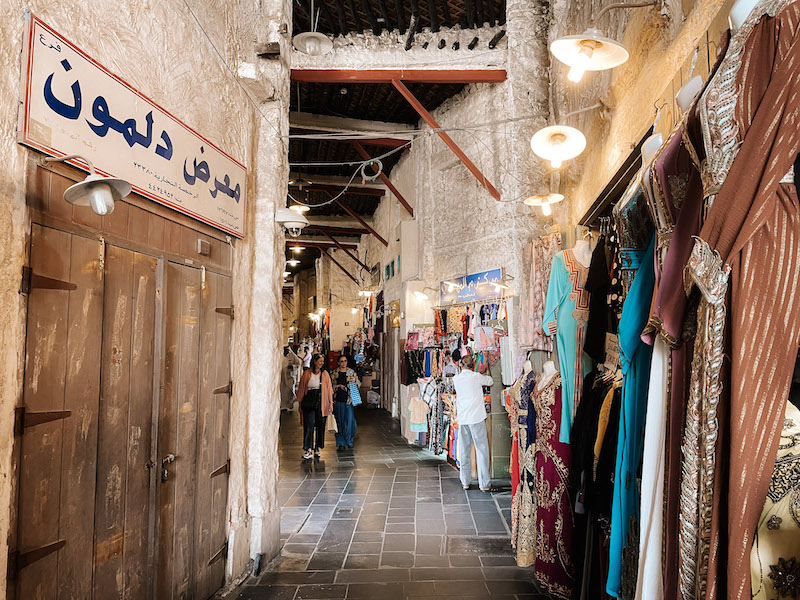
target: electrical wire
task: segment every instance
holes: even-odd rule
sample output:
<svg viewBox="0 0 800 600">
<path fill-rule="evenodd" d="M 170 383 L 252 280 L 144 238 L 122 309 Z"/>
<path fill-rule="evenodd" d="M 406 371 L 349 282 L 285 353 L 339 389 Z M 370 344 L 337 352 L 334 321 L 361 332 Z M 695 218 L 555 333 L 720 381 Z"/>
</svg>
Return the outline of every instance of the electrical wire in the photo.
<svg viewBox="0 0 800 600">
<path fill-rule="evenodd" d="M 228 64 L 221 53 L 216 46 L 210 36 L 189 4 L 187 0 L 182 0 L 184 4 L 213 49 L 220 61 L 230 73 L 239 87 L 252 105 L 261 116 L 264 121 L 269 124 L 280 140 L 284 151 L 288 151 L 280 133 L 273 123 L 269 120 L 241 82 L 238 76 Z"/>
</svg>

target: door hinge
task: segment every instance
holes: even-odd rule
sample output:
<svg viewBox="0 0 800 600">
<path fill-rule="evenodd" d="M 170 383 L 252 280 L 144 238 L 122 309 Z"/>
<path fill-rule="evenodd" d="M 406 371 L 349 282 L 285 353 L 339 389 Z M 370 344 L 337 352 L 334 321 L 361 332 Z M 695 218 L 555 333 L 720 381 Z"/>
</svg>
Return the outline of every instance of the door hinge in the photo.
<svg viewBox="0 0 800 600">
<path fill-rule="evenodd" d="M 227 540 L 218 552 L 214 554 L 208 562 L 207 565 L 210 565 L 219 560 L 227 557 L 228 543 Z"/>
<path fill-rule="evenodd" d="M 232 319 L 234 319 L 234 306 L 232 305 L 229 307 L 218 307 L 214 310 L 218 313 L 223 314 L 228 316 Z"/>
<path fill-rule="evenodd" d="M 233 384 L 231 380 L 226 385 L 219 387 L 213 390 L 212 394 L 227 394 L 232 397 L 233 388 Z"/>
<path fill-rule="evenodd" d="M 69 417 L 72 412 L 68 410 L 62 411 L 56 411 L 34 412 L 29 411 L 24 407 L 15 407 L 15 412 L 14 431 L 15 435 L 21 435 L 26 428 L 45 423 Z"/>
<path fill-rule="evenodd" d="M 228 473 L 230 470 L 230 459 L 228 459 L 225 464 L 211 472 L 210 477 L 212 478 L 216 476 L 224 473 Z"/>
<path fill-rule="evenodd" d="M 77 285 L 73 283 L 60 280 L 39 275 L 33 272 L 31 267 L 23 266 L 20 293 L 29 294 L 32 289 L 36 288 L 43 289 L 66 290 L 77 290 Z"/>
<path fill-rule="evenodd" d="M 53 543 L 22 553 L 18 551 L 13 551 L 9 553 L 8 572 L 11 577 L 16 577 L 22 569 L 37 561 L 42 559 L 50 554 L 63 548 L 66 544 L 66 540 L 60 540 Z"/>
</svg>

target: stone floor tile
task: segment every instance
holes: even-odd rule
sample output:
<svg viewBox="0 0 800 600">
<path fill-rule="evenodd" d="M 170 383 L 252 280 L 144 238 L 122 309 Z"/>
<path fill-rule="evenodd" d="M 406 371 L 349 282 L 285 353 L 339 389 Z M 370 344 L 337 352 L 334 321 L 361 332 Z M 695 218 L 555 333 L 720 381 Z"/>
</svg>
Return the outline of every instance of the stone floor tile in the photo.
<svg viewBox="0 0 800 600">
<path fill-rule="evenodd" d="M 342 568 L 346 554 L 345 552 L 323 552 L 317 551 L 312 556 L 308 565 L 308 570 L 338 570 Z"/>
<path fill-rule="evenodd" d="M 415 548 L 415 536 L 412 534 L 391 534 L 387 533 L 384 536 L 383 548 L 384 552 L 389 551 L 406 551 L 413 552 Z"/>
<path fill-rule="evenodd" d="M 367 555 L 348 554 L 344 564 L 344 569 L 377 569 L 380 564 L 380 554 Z"/>
<path fill-rule="evenodd" d="M 380 567 L 398 567 L 409 568 L 414 566 L 414 555 L 410 552 L 383 552 L 381 556 L 380 563 Z"/>
<path fill-rule="evenodd" d="M 347 585 L 341 584 L 314 584 L 310 585 L 302 585 L 298 587 L 297 594 L 294 600 L 328 600 L 345 599 L 347 591 Z"/>
<path fill-rule="evenodd" d="M 403 584 L 399 583 L 361 583 L 357 584 L 349 584 L 346 599 L 371 600 L 405 600 L 406 596 L 403 590 Z"/>
<path fill-rule="evenodd" d="M 256 585 L 254 586 L 242 587 L 237 595 L 232 597 L 236 600 L 294 600 L 298 586 L 296 585 Z"/>
</svg>

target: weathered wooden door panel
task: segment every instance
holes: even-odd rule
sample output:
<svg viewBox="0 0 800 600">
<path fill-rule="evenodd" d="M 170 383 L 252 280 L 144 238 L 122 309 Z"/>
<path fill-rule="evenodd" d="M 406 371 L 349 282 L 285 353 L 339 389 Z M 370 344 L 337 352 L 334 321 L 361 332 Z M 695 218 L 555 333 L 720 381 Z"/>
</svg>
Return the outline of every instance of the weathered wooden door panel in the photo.
<svg viewBox="0 0 800 600">
<path fill-rule="evenodd" d="M 231 317 L 216 311 L 218 307 L 230 306 L 230 278 L 207 272 L 202 295 L 201 333 L 200 338 L 200 375 L 198 409 L 197 454 L 197 490 L 195 536 L 196 550 L 195 554 L 196 590 L 195 596 L 201 600 L 210 597 L 224 582 L 224 559 L 220 552 L 226 541 L 225 523 L 227 497 L 228 421 L 229 393 L 213 391 L 227 385 L 230 379 L 230 339 Z"/>
<path fill-rule="evenodd" d="M 191 598 L 193 593 L 194 543 L 195 514 L 194 509 L 196 491 L 197 407 L 199 376 L 199 358 L 201 283 L 201 271 L 169 262 L 166 269 L 165 357 L 164 388 L 159 427 L 159 452 L 163 463 L 159 495 L 159 519 L 158 530 L 159 548 L 157 598 Z"/>
<path fill-rule="evenodd" d="M 100 354 L 103 283 L 100 262 L 102 245 L 95 241 L 34 225 L 32 230 L 30 267 L 35 274 L 74 284 L 74 290 L 32 288 L 29 293 L 24 394 L 24 408 L 27 413 L 69 411 L 71 416 L 24 428 L 21 441 L 18 528 L 19 557 L 60 540 L 65 542 L 62 548 L 26 565 L 21 559 L 17 590 L 18 598 L 82 598 L 91 596 L 95 463 L 97 448 L 97 411 L 100 375 Z"/>
<path fill-rule="evenodd" d="M 148 531 L 150 474 L 148 466 L 151 457 L 152 393 L 155 318 L 156 258 L 109 246 L 106 253 L 100 414 L 99 419 L 99 451 L 97 457 L 97 488 L 95 518 L 95 570 L 94 589 L 96 598 L 146 598 L 148 587 Z"/>
</svg>

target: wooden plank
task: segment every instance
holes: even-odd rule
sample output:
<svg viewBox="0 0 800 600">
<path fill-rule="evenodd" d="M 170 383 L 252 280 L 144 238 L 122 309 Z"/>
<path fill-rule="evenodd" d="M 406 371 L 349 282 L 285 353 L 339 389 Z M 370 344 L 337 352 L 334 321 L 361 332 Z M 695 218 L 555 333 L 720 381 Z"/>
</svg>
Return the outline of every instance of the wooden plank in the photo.
<svg viewBox="0 0 800 600">
<path fill-rule="evenodd" d="M 322 232 L 332 240 L 334 244 L 342 250 L 352 259 L 365 269 L 369 270 L 369 267 L 364 263 L 355 255 L 353 254 L 346 248 L 341 244 L 332 236 L 325 231 Z"/>
<path fill-rule="evenodd" d="M 98 431 L 97 485 L 95 507 L 95 540 L 94 551 L 95 569 L 94 596 L 98 598 L 123 597 L 123 548 L 126 493 L 125 484 L 127 469 L 126 443 L 128 422 L 132 320 L 133 252 L 112 246 L 106 248 L 103 328 L 104 332 L 101 356 L 102 368 Z"/>
<path fill-rule="evenodd" d="M 335 201 L 343 210 L 360 223 L 377 239 L 385 246 L 388 247 L 388 242 L 370 226 L 354 211 L 341 200 L 337 198 Z M 333 198 L 333 194 L 329 197 Z M 321 245 L 319 249 L 322 249 Z"/>
<path fill-rule="evenodd" d="M 322 252 L 345 274 L 357 285 L 360 285 L 360 282 L 344 267 L 326 250 L 322 248 Z"/>
<path fill-rule="evenodd" d="M 485 187 L 496 200 L 500 201 L 500 194 L 481 172 L 445 131 L 436 131 L 439 136 L 483 186 Z M 399 79 L 393 81 L 393 84 L 415 109 L 431 128 L 438 130 L 441 128 L 432 116 L 413 95 L 403 83 Z"/>
<path fill-rule="evenodd" d="M 94 539 L 94 522 L 101 364 L 98 358 L 101 354 L 104 276 L 100 262 L 102 245 L 96 241 L 71 235 L 70 281 L 78 286 L 68 298 L 69 328 L 66 352 L 65 409 L 71 411 L 71 416 L 63 421 L 62 478 L 60 497 L 60 524 L 57 536 L 67 543 L 58 554 L 58 567 L 59 597 L 78 598 L 91 596 L 92 587 L 92 559 Z"/>
<path fill-rule="evenodd" d="M 201 275 L 199 270 L 182 266 L 182 281 L 180 290 L 179 369 L 175 416 L 176 435 L 174 452 L 178 459 L 167 467 L 176 490 L 173 532 L 173 550 L 174 560 L 172 597 L 194 597 L 193 581 L 194 551 L 194 519 L 196 487 L 196 455 L 198 383 L 201 286 Z"/>
<path fill-rule="evenodd" d="M 398 200 L 412 217 L 414 216 L 414 210 L 384 172 L 380 171 L 379 177 L 384 184 L 389 188 Z M 353 146 L 362 157 L 365 160 L 370 160 L 370 157 L 358 141 L 351 142 Z"/>
<path fill-rule="evenodd" d="M 381 188 L 368 187 L 348 186 L 346 193 L 356 195 L 381 197 L 385 195 L 385 190 Z M 340 193 L 345 190 L 345 186 L 332 185 L 328 184 L 311 184 L 309 185 L 304 185 L 302 190 L 315 191 L 319 191 L 335 193 Z M 291 188 L 300 189 L 293 185 Z"/>
<path fill-rule="evenodd" d="M 228 476 L 220 476 L 212 479 L 212 530 L 210 543 L 211 549 L 220 547 L 227 541 L 227 518 Z M 214 396 L 214 415 L 213 430 L 214 448 L 212 460 L 214 465 L 218 465 L 229 458 L 229 421 L 231 398 L 224 396 Z M 232 320 L 221 314 L 216 314 L 216 346 L 215 381 L 222 382 L 231 379 L 231 362 L 230 358 L 231 346 Z M 230 277 L 218 276 L 217 281 L 217 303 L 225 307 L 232 302 L 232 283 Z M 221 587 L 224 583 L 225 575 L 225 561 L 218 561 L 210 566 L 209 580 L 213 586 Z"/>
<path fill-rule="evenodd" d="M 430 20 L 431 24 L 431 32 L 439 32 L 440 28 L 440 24 L 436 7 L 436 0 L 427 0 L 427 6 Z"/>
<path fill-rule="evenodd" d="M 395 70 L 391 69 L 371 70 L 325 69 L 291 69 L 291 76 L 293 82 L 343 83 L 390 83 L 395 80 L 409 82 L 434 83 L 501 83 L 506 80 L 507 75 L 504 69 L 488 69 L 440 70 L 436 69 L 424 70 Z"/>
<path fill-rule="evenodd" d="M 366 14 L 373 31 L 376 35 L 380 34 L 382 29 L 375 16 L 371 6 L 369 0 L 361 0 L 361 5 L 364 12 Z"/>
<path fill-rule="evenodd" d="M 395 13 L 397 20 L 397 27 L 401 34 L 404 34 L 406 30 L 405 19 L 405 13 L 403 5 L 401 0 L 394 0 Z"/>
<path fill-rule="evenodd" d="M 18 535 L 18 550 L 22 553 L 55 542 L 59 524 L 59 492 L 61 484 L 61 462 L 63 421 L 55 421 L 32 428 L 26 432 L 21 441 Z M 35 290 L 28 296 L 28 315 L 24 388 L 24 402 L 26 409 L 33 411 L 63 410 L 64 405 L 68 328 L 68 291 L 56 290 Z M 32 229 L 30 267 L 42 275 L 63 280 L 70 279 L 71 238 L 68 234 L 34 225 Z M 19 571 L 18 598 L 55 598 L 57 594 L 57 571 L 58 553 L 53 553 Z"/>
<path fill-rule="evenodd" d="M 177 410 L 179 390 L 181 340 L 180 335 L 181 327 L 182 267 L 172 262 L 166 262 L 166 294 L 164 344 L 164 388 L 159 418 L 159 442 L 155 468 L 158 472 L 158 504 L 159 510 L 157 532 L 157 540 L 158 561 L 156 565 L 156 599 L 172 599 L 174 561 L 173 534 L 175 525 L 176 481 L 174 474 L 174 464 L 168 467 L 169 476 L 165 482 L 161 478 L 161 458 L 170 453 L 176 453 L 177 443 Z"/>
<path fill-rule="evenodd" d="M 124 569 L 124 598 L 143 598 L 148 596 L 152 587 L 148 558 L 150 551 L 148 532 L 150 517 L 150 469 L 146 468 L 151 456 L 155 323 L 156 302 L 155 298 L 157 258 L 136 253 L 133 259 L 133 315 L 130 366 L 130 389 L 128 410 L 126 500 L 125 504 L 123 561 Z"/>
<path fill-rule="evenodd" d="M 212 482 L 208 474 L 216 467 L 213 461 L 214 442 L 213 435 L 213 426 L 215 407 L 214 388 L 218 385 L 216 379 L 216 348 L 218 275 L 207 274 L 205 285 L 201 298 L 199 364 L 199 391 L 197 409 L 197 451 L 196 475 L 197 487 L 194 532 L 195 553 L 194 558 L 194 568 L 196 572 L 196 584 L 195 597 L 203 600 L 212 594 L 208 560 L 213 552 L 211 541 L 212 517 Z"/>
</svg>

